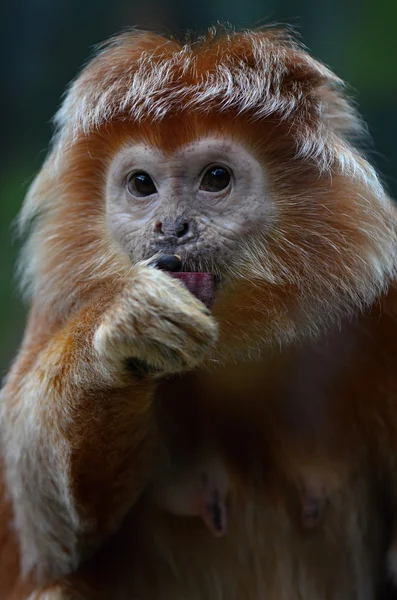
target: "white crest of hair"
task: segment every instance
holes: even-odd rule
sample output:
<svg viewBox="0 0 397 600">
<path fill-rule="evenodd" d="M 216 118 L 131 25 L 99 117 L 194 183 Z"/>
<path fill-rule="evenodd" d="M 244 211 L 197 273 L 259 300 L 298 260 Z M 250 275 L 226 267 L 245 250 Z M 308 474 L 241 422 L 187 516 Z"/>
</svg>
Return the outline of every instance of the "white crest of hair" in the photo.
<svg viewBox="0 0 397 600">
<path fill-rule="evenodd" d="M 165 53 L 154 58 L 152 52 L 143 51 L 137 59 L 126 66 L 121 74 L 110 69 L 96 81 L 94 76 L 100 69 L 108 53 L 126 44 L 134 48 L 134 44 L 139 46 L 140 32 L 130 32 L 113 39 L 91 62 L 71 86 L 63 104 L 55 117 L 61 144 L 74 139 L 81 133 L 85 134 L 111 120 L 115 115 L 128 113 L 131 119 L 138 121 L 148 117 L 155 121 L 161 121 L 170 111 L 191 109 L 204 113 L 214 109 L 221 111 L 233 109 L 240 113 L 250 112 L 253 119 L 261 119 L 275 114 L 281 119 L 286 119 L 308 100 L 299 88 L 284 95 L 282 85 L 285 76 L 290 74 L 290 68 L 286 61 L 289 50 L 294 49 L 301 65 L 309 68 L 323 80 L 322 88 L 334 91 L 324 103 L 318 98 L 317 105 L 319 125 L 324 121 L 340 133 L 356 132 L 362 129 L 354 110 L 338 91 L 344 84 L 328 68 L 301 51 L 298 45 L 290 39 L 285 38 L 278 43 L 261 35 L 250 32 L 241 35 L 249 42 L 254 62 L 253 66 L 232 54 L 226 55 L 212 69 L 202 73 L 195 84 L 185 84 L 175 72 L 175 66 L 184 73 L 188 71 L 197 72 L 194 45 L 187 44 L 170 56 Z M 316 129 L 311 146 L 298 137 L 296 142 L 303 145 L 302 153 L 306 155 L 311 147 L 313 156 L 321 156 L 321 132 Z"/>
</svg>

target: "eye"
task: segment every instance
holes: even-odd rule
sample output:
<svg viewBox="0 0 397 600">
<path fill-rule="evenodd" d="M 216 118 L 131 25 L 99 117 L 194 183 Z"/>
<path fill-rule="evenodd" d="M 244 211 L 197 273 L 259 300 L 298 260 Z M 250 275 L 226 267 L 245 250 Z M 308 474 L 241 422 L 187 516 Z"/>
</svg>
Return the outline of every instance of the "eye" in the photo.
<svg viewBox="0 0 397 600">
<path fill-rule="evenodd" d="M 204 191 L 216 193 L 221 191 L 227 188 L 230 184 L 231 176 L 229 172 L 226 168 L 219 166 L 212 166 L 205 172 L 201 181 L 200 189 Z"/>
<path fill-rule="evenodd" d="M 154 194 L 157 190 L 155 186 L 151 177 L 145 172 L 142 171 L 133 173 L 128 176 L 126 185 L 129 193 L 135 196 L 141 197 L 145 197 Z"/>
</svg>

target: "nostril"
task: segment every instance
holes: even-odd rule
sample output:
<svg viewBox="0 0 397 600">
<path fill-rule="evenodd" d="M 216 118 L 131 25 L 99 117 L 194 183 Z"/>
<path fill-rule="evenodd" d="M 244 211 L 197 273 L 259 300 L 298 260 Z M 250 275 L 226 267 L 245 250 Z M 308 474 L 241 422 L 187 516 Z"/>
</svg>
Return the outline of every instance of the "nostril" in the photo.
<svg viewBox="0 0 397 600">
<path fill-rule="evenodd" d="M 189 224 L 187 221 L 183 221 L 177 225 L 175 231 L 178 238 L 185 236 L 189 231 Z"/>
<path fill-rule="evenodd" d="M 163 229 L 162 228 L 163 224 L 160 222 L 156 222 L 154 225 L 154 231 L 157 233 L 163 233 Z"/>
</svg>

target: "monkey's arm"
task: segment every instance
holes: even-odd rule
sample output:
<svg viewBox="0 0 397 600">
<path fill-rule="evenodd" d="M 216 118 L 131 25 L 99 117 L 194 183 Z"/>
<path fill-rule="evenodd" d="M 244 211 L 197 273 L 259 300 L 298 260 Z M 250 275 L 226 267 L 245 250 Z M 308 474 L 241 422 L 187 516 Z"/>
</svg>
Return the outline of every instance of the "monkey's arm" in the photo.
<svg viewBox="0 0 397 600">
<path fill-rule="evenodd" d="M 136 378 L 126 370 L 126 360 L 133 359 L 148 366 L 149 372 L 160 374 L 176 372 L 193 367 L 201 361 L 216 335 L 216 326 L 207 309 L 178 282 L 155 269 L 141 268 L 123 288 L 105 290 L 75 314 L 46 341 L 44 317 L 31 316 L 39 323 L 30 325 L 25 343 L 3 390 L 1 399 L 3 448 L 8 489 L 12 499 L 16 526 L 19 537 L 24 571 L 34 569 L 41 580 L 70 572 L 112 532 L 116 529 L 146 483 L 149 474 L 154 425 L 151 404 L 155 383 L 155 377 Z"/>
</svg>

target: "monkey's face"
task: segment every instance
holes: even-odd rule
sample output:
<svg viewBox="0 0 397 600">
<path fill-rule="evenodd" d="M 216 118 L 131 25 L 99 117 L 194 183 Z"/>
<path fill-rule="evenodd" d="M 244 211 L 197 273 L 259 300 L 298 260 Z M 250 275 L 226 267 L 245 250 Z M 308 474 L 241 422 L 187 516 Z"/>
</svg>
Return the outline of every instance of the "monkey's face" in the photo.
<svg viewBox="0 0 397 600">
<path fill-rule="evenodd" d="M 213 136 L 195 140 L 166 151 L 148 143 L 137 141 L 122 148 L 112 160 L 108 174 L 106 192 L 106 225 L 112 236 L 129 256 L 132 262 L 150 258 L 158 252 L 181 255 L 183 271 L 206 271 L 226 280 L 233 273 L 240 243 L 247 236 L 259 230 L 266 231 L 270 226 L 273 210 L 268 198 L 268 186 L 265 169 L 248 150 L 231 138 Z"/>
<path fill-rule="evenodd" d="M 255 344 L 275 340 L 277 344 L 317 331 L 368 306 L 395 276 L 396 218 L 373 171 L 347 140 L 360 125 L 340 90 L 340 81 L 325 67 L 311 58 L 290 39 L 276 32 L 244 32 L 220 36 L 212 34 L 182 45 L 160 36 L 133 31 L 111 42 L 83 71 L 70 90 L 57 117 L 58 133 L 54 148 L 30 192 L 20 224 L 34 223 L 25 254 L 25 281 L 38 301 L 63 315 L 88 297 L 99 285 L 131 276 L 131 264 L 162 252 L 181 255 L 184 271 L 209 271 L 221 280 L 212 308 L 226 349 L 239 345 L 250 354 Z"/>
</svg>

